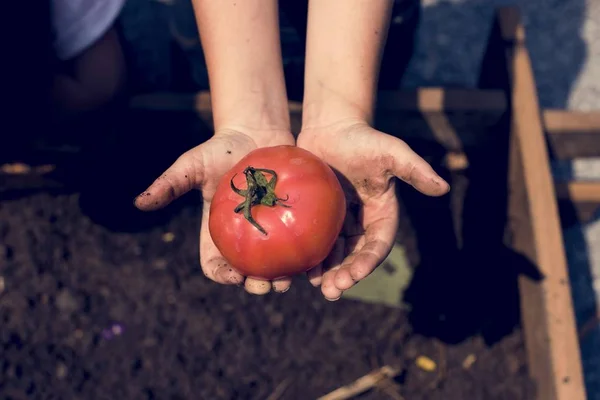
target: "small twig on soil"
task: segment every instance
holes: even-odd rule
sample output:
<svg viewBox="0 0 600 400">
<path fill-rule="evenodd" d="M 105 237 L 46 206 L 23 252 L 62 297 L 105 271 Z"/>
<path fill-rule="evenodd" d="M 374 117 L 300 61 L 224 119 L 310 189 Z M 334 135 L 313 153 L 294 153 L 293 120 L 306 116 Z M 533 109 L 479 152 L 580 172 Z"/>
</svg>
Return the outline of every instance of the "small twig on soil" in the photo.
<svg viewBox="0 0 600 400">
<path fill-rule="evenodd" d="M 292 379 L 291 378 L 287 378 L 278 384 L 274 391 L 270 394 L 266 400 L 277 400 L 281 399 L 291 384 L 292 383 Z"/>
<path fill-rule="evenodd" d="M 368 374 L 360 378 L 348 385 L 339 388 L 317 399 L 318 400 L 346 400 L 351 398 L 373 388 L 379 383 L 385 379 L 392 378 L 399 374 L 399 370 L 389 366 L 385 366 Z"/>
<path fill-rule="evenodd" d="M 404 398 L 400 393 L 400 387 L 391 377 L 386 377 L 380 381 L 376 384 L 374 389 L 380 391 L 384 393 L 394 400 L 405 400 Z M 381 363 L 377 354 L 377 350 L 375 345 L 373 345 L 369 357 L 371 367 L 373 370 L 377 370 L 381 368 Z M 396 375 L 400 374 L 401 370 L 400 369 Z"/>
</svg>

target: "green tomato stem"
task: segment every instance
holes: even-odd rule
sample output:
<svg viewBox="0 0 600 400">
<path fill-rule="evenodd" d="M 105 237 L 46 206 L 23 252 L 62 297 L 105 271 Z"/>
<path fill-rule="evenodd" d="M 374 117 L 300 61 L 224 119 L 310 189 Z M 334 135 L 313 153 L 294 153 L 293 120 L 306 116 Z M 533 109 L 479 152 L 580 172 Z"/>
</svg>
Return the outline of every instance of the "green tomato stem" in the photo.
<svg viewBox="0 0 600 400">
<path fill-rule="evenodd" d="M 244 197 L 244 201 L 239 204 L 234 210 L 235 213 L 243 213 L 245 219 L 266 236 L 267 234 L 266 230 L 253 218 L 251 212 L 253 206 L 260 205 L 271 207 L 280 206 L 290 208 L 290 206 L 283 203 L 289 199 L 287 195 L 285 199 L 276 197 L 275 188 L 277 181 L 277 175 L 274 170 L 264 169 L 259 169 L 248 166 L 243 172 L 246 178 L 247 188 L 244 190 L 239 189 L 234 185 L 233 180 L 235 176 L 231 179 L 230 184 L 232 190 L 237 194 Z M 265 177 L 265 173 L 272 176 L 270 180 Z"/>
</svg>

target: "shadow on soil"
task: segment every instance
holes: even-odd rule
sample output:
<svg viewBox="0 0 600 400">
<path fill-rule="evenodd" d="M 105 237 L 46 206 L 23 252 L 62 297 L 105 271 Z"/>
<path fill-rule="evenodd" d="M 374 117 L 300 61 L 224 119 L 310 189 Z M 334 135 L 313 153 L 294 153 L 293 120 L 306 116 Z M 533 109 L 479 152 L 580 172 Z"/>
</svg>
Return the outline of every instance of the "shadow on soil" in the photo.
<svg viewBox="0 0 600 400">
<path fill-rule="evenodd" d="M 171 165 L 181 154 L 200 143 L 208 137 L 209 131 L 202 121 L 187 113 L 133 111 L 118 117 L 119 125 L 112 124 L 112 130 L 104 129 L 104 135 L 109 132 L 110 140 L 105 136 L 101 142 L 91 148 L 87 156 L 83 159 L 83 170 L 86 174 L 84 179 L 78 179 L 78 186 L 81 191 L 80 203 L 83 211 L 96 222 L 114 231 L 137 231 L 161 224 L 181 210 L 184 206 L 199 203 L 200 197 L 192 192 L 175 201 L 164 209 L 153 212 L 141 212 L 133 206 L 134 197 L 143 191 Z"/>
<path fill-rule="evenodd" d="M 481 334 L 488 345 L 493 344 L 512 332 L 520 323 L 518 278 L 521 274 L 537 281 L 542 278 L 533 264 L 504 245 L 507 209 L 507 132 L 489 132 L 493 139 L 483 147 L 464 149 L 470 166 L 459 173 L 452 173 L 443 166 L 443 157 L 445 150 L 422 140 L 409 142 L 452 186 L 451 193 L 440 198 L 430 198 L 415 191 L 412 187 L 400 183 L 398 190 L 404 212 L 402 224 L 406 225 L 408 220 L 416 237 L 418 259 L 412 259 L 411 264 L 415 264 L 413 280 L 405 292 L 404 299 L 411 307 L 410 319 L 416 333 L 438 338 L 447 343 L 458 343 L 474 335 Z M 424 130 L 424 138 L 429 133 Z"/>
</svg>

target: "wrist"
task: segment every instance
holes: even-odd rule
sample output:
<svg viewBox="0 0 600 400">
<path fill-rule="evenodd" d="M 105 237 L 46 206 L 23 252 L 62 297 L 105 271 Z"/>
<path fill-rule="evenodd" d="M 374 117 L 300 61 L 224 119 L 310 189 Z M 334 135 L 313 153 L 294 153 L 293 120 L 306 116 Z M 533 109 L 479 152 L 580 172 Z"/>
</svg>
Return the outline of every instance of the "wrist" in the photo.
<svg viewBox="0 0 600 400">
<path fill-rule="evenodd" d="M 287 100 L 276 93 L 270 92 L 257 92 L 244 94 L 238 93 L 234 96 L 222 96 L 218 93 L 210 95 L 212 107 L 214 136 L 218 136 L 231 133 L 242 134 L 251 139 L 260 147 L 265 147 L 280 144 L 294 144 L 295 140 L 291 130 L 289 111 Z"/>
<path fill-rule="evenodd" d="M 216 90 L 211 90 L 211 101 L 214 127 L 215 131 L 223 129 L 233 129 L 247 131 L 290 131 L 290 119 L 288 105 L 284 90 L 283 95 L 268 88 L 253 91 L 240 91 L 231 96 Z"/>
<path fill-rule="evenodd" d="M 374 111 L 374 101 L 370 98 L 364 98 L 354 101 L 334 93 L 322 94 L 310 97 L 305 97 L 302 113 L 302 131 L 342 124 L 372 124 Z"/>
<path fill-rule="evenodd" d="M 353 92 L 349 91 L 344 92 L 342 89 L 328 88 L 322 86 L 318 88 L 308 88 L 305 95 L 302 110 L 302 130 L 306 130 L 314 128 L 321 128 L 336 125 L 341 125 L 362 123 L 370 125 L 373 120 L 373 116 L 375 105 L 375 92 L 368 89 L 360 90 L 355 86 Z"/>
<path fill-rule="evenodd" d="M 213 69 L 209 72 L 211 99 L 215 129 L 231 126 L 243 127 L 247 129 L 262 130 L 290 130 L 290 118 L 284 78 L 282 69 L 278 58 L 252 62 L 229 63 L 218 69 Z"/>
<path fill-rule="evenodd" d="M 278 8 L 278 0 L 247 0 L 234 2 L 207 0 L 193 0 L 194 8 L 208 72 L 214 125 L 216 130 L 233 127 L 243 128 L 243 130 L 265 130 L 290 129 L 288 105 L 281 56 L 281 49 L 279 37 Z"/>
<path fill-rule="evenodd" d="M 387 34 L 393 1 L 348 0 L 310 1 L 308 19 L 309 30 L 307 35 L 303 127 L 324 126 L 346 119 L 361 120 L 368 123 L 372 122 L 381 55 Z"/>
<path fill-rule="evenodd" d="M 296 142 L 294 135 L 288 130 L 273 129 L 259 130 L 250 129 L 240 126 L 231 125 L 215 130 L 213 137 L 226 138 L 230 139 L 235 138 L 233 143 L 239 143 L 240 138 L 244 138 L 241 140 L 249 140 L 257 147 L 270 147 L 280 145 L 288 145 L 293 146 Z"/>
</svg>

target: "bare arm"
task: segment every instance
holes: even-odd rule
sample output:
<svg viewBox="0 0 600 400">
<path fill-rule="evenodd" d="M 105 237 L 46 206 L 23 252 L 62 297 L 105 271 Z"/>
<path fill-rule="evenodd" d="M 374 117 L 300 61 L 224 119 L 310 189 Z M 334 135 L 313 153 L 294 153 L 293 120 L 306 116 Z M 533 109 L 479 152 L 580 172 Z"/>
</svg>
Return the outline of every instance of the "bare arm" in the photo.
<svg viewBox="0 0 600 400">
<path fill-rule="evenodd" d="M 194 9 L 207 64 L 211 93 L 215 129 L 226 128 L 241 130 L 290 130 L 289 115 L 281 56 L 278 19 L 278 0 L 193 0 Z"/>
<path fill-rule="evenodd" d="M 369 274 L 384 261 L 394 245 L 399 219 L 399 211 L 395 188 L 396 178 L 410 184 L 422 193 L 432 196 L 441 196 L 448 192 L 449 186 L 428 164 L 400 139 L 376 130 L 372 126 L 380 64 L 393 4 L 393 0 L 312 0 L 309 9 L 303 126 L 297 140 L 297 145 L 318 155 L 351 183 L 352 187 L 347 193 L 347 217 L 343 232 L 331 254 L 323 265 L 310 271 L 310 281 L 315 285 L 320 285 L 324 296 L 330 300 L 338 300 L 343 293 Z"/>
<path fill-rule="evenodd" d="M 371 123 L 375 99 L 381 57 L 387 33 L 393 0 L 312 0 L 309 5 L 303 124 L 303 130 L 315 126 L 324 126 L 343 119 L 355 119 Z"/>
</svg>

